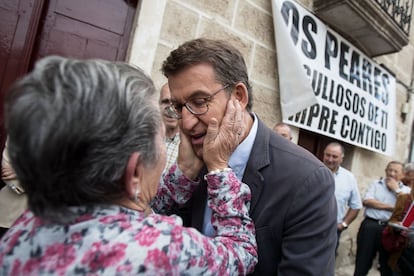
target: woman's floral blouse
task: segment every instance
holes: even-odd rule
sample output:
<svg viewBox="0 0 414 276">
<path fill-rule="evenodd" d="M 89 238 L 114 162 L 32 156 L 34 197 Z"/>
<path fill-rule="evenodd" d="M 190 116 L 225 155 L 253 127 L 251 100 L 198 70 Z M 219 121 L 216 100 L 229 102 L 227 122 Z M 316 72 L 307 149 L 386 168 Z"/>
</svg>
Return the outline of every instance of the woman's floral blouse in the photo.
<svg viewBox="0 0 414 276">
<path fill-rule="evenodd" d="M 209 205 L 213 210 L 212 224 L 216 227 L 218 235 L 214 238 L 204 236 L 193 228 L 184 228 L 180 217 L 152 214 L 146 217 L 143 213 L 115 205 L 99 205 L 92 207 L 70 207 L 77 215 L 76 220 L 68 225 L 49 224 L 41 219 L 36 217 L 29 211 L 25 212 L 5 235 L 0 242 L 0 275 L 185 275 L 209 274 L 220 275 L 240 275 L 252 271 L 257 261 L 256 243 L 254 235 L 254 226 L 248 215 L 248 205 L 250 201 L 250 191 L 247 185 L 240 183 L 232 171 L 207 176 L 209 195 Z M 186 179 L 175 165 L 164 176 L 164 180 L 159 189 L 159 198 L 152 203 L 155 208 L 162 209 L 174 201 L 184 202 L 188 199 L 197 183 Z"/>
</svg>

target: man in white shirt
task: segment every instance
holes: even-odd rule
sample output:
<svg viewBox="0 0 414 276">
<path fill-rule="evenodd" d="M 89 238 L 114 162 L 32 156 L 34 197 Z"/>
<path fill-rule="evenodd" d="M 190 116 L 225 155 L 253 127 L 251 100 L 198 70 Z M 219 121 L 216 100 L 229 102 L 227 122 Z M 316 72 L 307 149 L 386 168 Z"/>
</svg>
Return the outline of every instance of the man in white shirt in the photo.
<svg viewBox="0 0 414 276">
<path fill-rule="evenodd" d="M 337 218 L 338 235 L 337 248 L 338 248 L 341 233 L 348 228 L 348 227 L 357 216 L 359 211 L 362 207 L 361 198 L 356 180 L 353 174 L 349 171 L 341 166 L 344 156 L 344 149 L 342 145 L 336 142 L 332 142 L 326 146 L 324 150 L 323 161 L 326 166 L 332 171 L 335 181 L 335 195 L 337 203 L 337 211 L 338 209 Z"/>
</svg>

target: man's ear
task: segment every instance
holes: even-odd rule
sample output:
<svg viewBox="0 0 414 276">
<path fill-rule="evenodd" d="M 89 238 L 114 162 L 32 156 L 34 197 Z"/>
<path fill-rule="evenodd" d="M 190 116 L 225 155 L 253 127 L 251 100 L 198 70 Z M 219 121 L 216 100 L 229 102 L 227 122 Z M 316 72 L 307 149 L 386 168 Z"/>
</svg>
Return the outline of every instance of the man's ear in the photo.
<svg viewBox="0 0 414 276">
<path fill-rule="evenodd" d="M 247 106 L 249 99 L 247 87 L 241 82 L 240 82 L 236 84 L 233 89 L 232 96 L 236 98 L 239 102 L 242 107 L 245 108 Z"/>
<path fill-rule="evenodd" d="M 133 152 L 130 156 L 127 163 L 124 174 L 124 181 L 125 187 L 127 192 L 130 197 L 134 197 L 136 191 L 139 186 L 140 169 L 139 166 L 139 155 L 141 155 L 137 152 Z"/>
</svg>

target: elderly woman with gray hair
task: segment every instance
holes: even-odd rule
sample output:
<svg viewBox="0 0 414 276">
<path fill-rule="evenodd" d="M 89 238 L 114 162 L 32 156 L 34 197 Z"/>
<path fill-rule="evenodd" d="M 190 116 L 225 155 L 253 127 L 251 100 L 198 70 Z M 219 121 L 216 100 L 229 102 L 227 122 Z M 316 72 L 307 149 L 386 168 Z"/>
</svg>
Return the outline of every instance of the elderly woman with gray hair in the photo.
<svg viewBox="0 0 414 276">
<path fill-rule="evenodd" d="M 219 126 L 216 119 L 211 120 L 205 143 L 204 159 L 209 171 L 205 176 L 208 182 L 209 204 L 213 211 L 212 222 L 218 233 L 211 239 L 193 229 L 183 227 L 180 217 L 155 214 L 149 205 L 166 212 L 173 203 L 185 203 L 198 183 L 196 177 L 202 163 L 195 155 L 187 141 L 181 142 L 179 162 L 171 167 L 159 183 L 165 164 L 164 128 L 156 101 L 154 84 L 141 70 L 122 63 L 114 63 L 98 60 L 78 60 L 59 57 L 48 57 L 38 62 L 34 70 L 13 86 L 6 100 L 6 125 L 9 137 L 9 153 L 13 167 L 28 197 L 29 210 L 21 216 L 0 241 L 0 275 L 60 275 L 67 274 L 144 275 L 213 274 L 222 275 L 246 274 L 252 271 L 257 260 L 254 226 L 248 215 L 250 192 L 248 186 L 240 182 L 227 164 L 230 153 L 236 147 L 240 125 L 241 108 L 237 102 L 229 101 L 224 122 Z"/>
</svg>

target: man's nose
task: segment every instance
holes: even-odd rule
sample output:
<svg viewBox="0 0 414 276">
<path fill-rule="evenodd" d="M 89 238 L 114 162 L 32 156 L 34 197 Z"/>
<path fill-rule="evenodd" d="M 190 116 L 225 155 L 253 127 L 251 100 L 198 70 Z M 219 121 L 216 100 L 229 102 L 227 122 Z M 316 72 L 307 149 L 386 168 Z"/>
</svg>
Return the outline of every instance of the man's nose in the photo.
<svg viewBox="0 0 414 276">
<path fill-rule="evenodd" d="M 394 178 L 396 175 L 397 174 L 393 171 L 390 171 L 388 175 L 390 175 L 388 176 Z"/>
<path fill-rule="evenodd" d="M 198 117 L 194 115 L 184 106 L 182 109 L 182 117 L 181 121 L 182 125 L 182 129 L 186 130 L 190 130 L 196 125 L 198 121 Z"/>
</svg>

